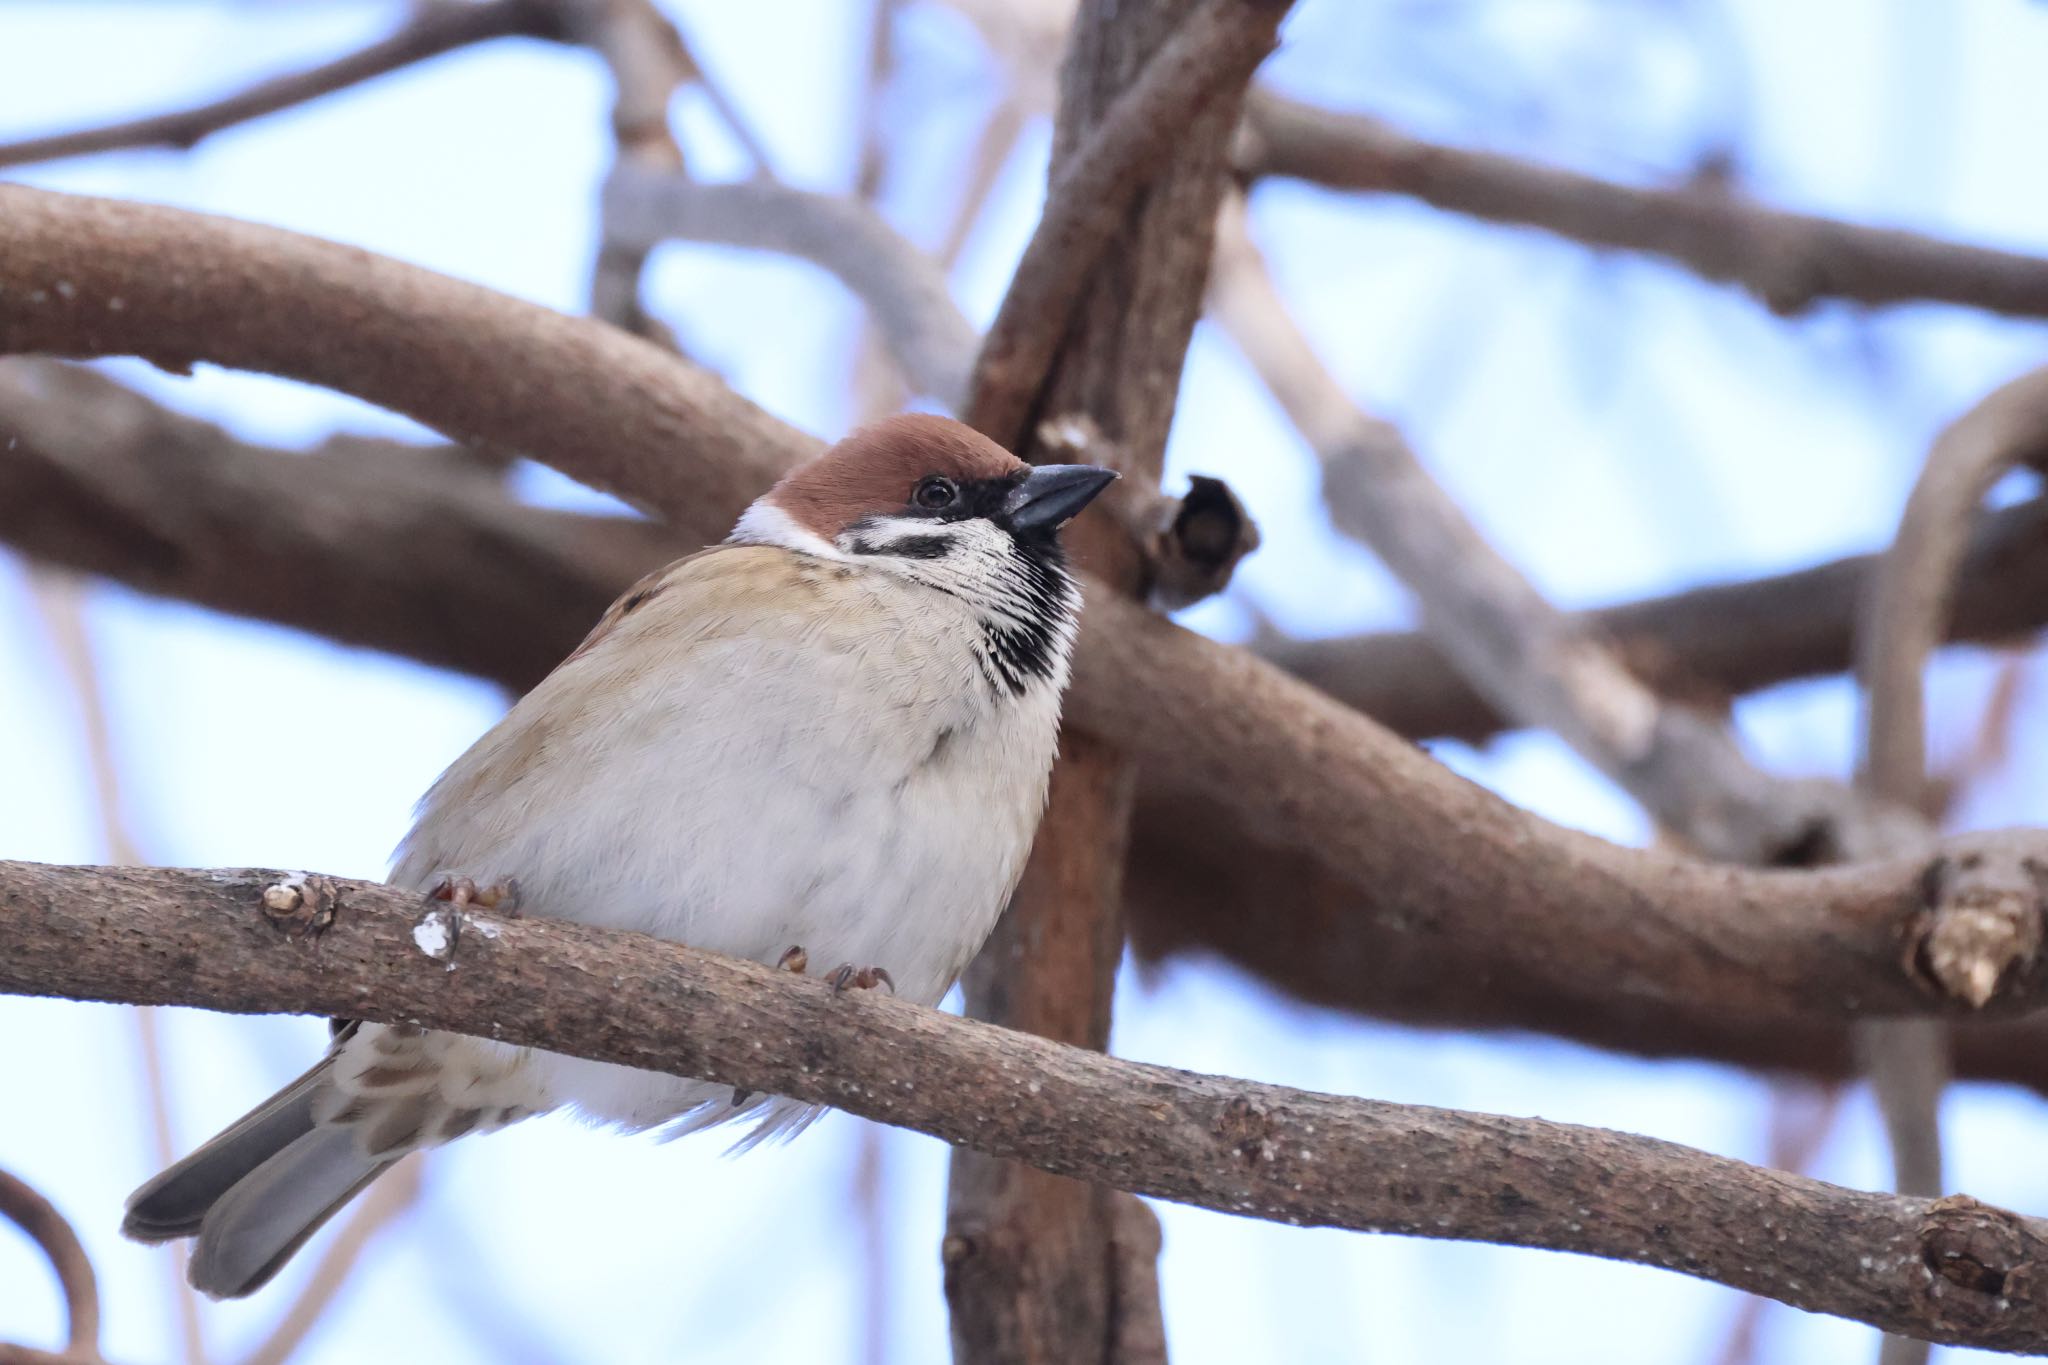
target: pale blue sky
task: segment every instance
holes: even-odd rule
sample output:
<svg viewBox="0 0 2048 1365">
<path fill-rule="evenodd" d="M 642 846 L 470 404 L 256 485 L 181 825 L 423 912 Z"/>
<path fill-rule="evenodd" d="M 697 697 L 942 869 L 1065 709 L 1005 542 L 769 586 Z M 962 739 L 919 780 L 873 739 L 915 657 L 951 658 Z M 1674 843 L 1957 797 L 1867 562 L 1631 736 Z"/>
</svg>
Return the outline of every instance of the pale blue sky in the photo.
<svg viewBox="0 0 2048 1365">
<path fill-rule="evenodd" d="M 1350 391 L 1396 421 L 1489 533 L 1557 598 L 1576 604 L 1800 564 L 1882 542 L 1933 429 L 1979 393 L 2048 354 L 2048 330 L 1930 306 L 1866 316 L 1835 306 L 1793 323 L 1667 268 L 1383 202 L 1271 185 L 1255 201 L 1255 226 L 1302 321 Z M 1681 174 L 1704 138 L 1734 139 L 1753 190 L 1781 204 L 2048 253 L 2048 182 L 2035 173 L 2048 110 L 2048 10 L 2016 0 L 1737 0 L 1695 40 L 1710 0 L 1515 0 L 1427 5 L 1306 0 L 1271 74 L 1310 97 L 1397 116 L 1414 128 L 1635 179 Z M 424 1212 L 384 1236 L 302 1359 L 859 1361 L 866 1248 L 850 1192 L 861 1124 L 836 1115 L 797 1143 L 726 1162 L 715 1138 L 663 1147 L 542 1120 L 436 1158 Z M 491 687 L 105 587 L 88 604 L 135 836 L 161 863 L 285 865 L 377 876 L 417 794 L 500 708 Z M 124 154 L 19 173 L 36 184 L 200 207 L 354 242 L 560 308 L 580 308 L 592 245 L 591 197 L 605 163 L 605 82 L 581 53 L 501 43 L 173 152 Z M 1738 1296 L 1670 1274 L 1556 1255 L 1291 1229 L 1166 1206 L 1165 1293 L 1176 1361 L 1692 1361 L 1710 1358 Z M 1553 1042 L 1485 1040 L 1374 1027 L 1282 1002 L 1224 969 L 1183 963 L 1121 992 L 1116 1048 L 1127 1055 L 1326 1090 L 1623 1127 L 1754 1160 L 1764 1152 L 1766 1088 L 1711 1066 L 1631 1064 Z M 116 1236 L 120 1196 L 153 1169 L 129 1019 L 121 1010 L 0 998 L 0 1164 L 40 1185 L 76 1221 L 102 1272 L 110 1356 L 142 1365 L 174 1354 L 164 1257 Z M 394 21 L 394 4 L 0 2 L 0 138 L 167 107 L 362 42 Z M 1170 466 L 1227 475 L 1266 528 L 1234 591 L 1291 629 L 1314 634 L 1406 620 L 1403 597 L 1365 553 L 1335 540 L 1316 511 L 1313 464 L 1230 349 L 1198 332 Z M 822 435 L 849 421 L 844 359 L 859 311 L 812 268 L 728 251 L 673 249 L 657 261 L 654 307 L 749 396 Z M 865 4 L 669 5 L 795 182 L 832 189 L 849 183 Z M 103 857 L 71 701 L 16 562 L 0 556 L 0 856 L 67 861 Z M 917 73 L 889 106 L 913 155 L 885 205 L 906 232 L 931 243 L 995 72 L 960 19 L 913 6 L 901 34 Z M 166 1015 L 179 1141 L 191 1145 L 298 1070 L 324 1034 L 317 1023 Z M 889 1362 L 946 1359 L 937 1259 L 945 1150 L 893 1131 L 882 1142 Z M 182 381 L 127 363 L 120 375 L 252 438 L 300 447 L 333 429 L 407 431 L 407 424 L 331 393 L 207 369 Z M 1949 1104 L 1955 1184 L 1990 1200 L 2048 1210 L 2044 1108 L 2016 1092 L 1966 1086 Z M 1442 757 L 1524 805 L 1619 839 L 1644 837 L 1637 813 L 1551 741 L 1523 737 Z M 1850 697 L 1834 683 L 1779 690 L 1740 708 L 1751 748 L 1785 771 L 1841 771 L 1849 758 Z M 985 321 L 1033 219 L 1046 139 L 1040 129 L 1014 164 L 954 280 L 963 308 Z M 0 1232 L 0 1339 L 52 1341 L 58 1320 L 34 1253 Z M 1764 1324 L 1770 1360 L 1864 1358 L 1865 1330 L 1774 1308 Z M 1885 1169 L 1869 1105 L 1857 1097 L 1818 1164 L 1825 1178 L 1872 1186 Z M 1987 689 L 1986 661 L 1965 654 L 1936 670 L 1937 753 L 1958 745 Z M 2048 820 L 2048 796 L 2028 772 L 2004 772 L 1969 807 L 1982 824 Z M 276 1316 L 284 1292 L 208 1313 L 216 1356 L 232 1360 Z M 685 100 L 679 122 L 706 174 L 741 166 L 701 107 Z M 249 775 L 281 762 L 321 775 L 282 802 Z M 1190 623 L 1232 637 L 1249 618 L 1231 601 L 1198 609 Z M 549 501 L 584 496 L 538 473 L 523 486 Z M 2022 744 L 2044 739 L 2038 706 L 2022 722 Z"/>
</svg>

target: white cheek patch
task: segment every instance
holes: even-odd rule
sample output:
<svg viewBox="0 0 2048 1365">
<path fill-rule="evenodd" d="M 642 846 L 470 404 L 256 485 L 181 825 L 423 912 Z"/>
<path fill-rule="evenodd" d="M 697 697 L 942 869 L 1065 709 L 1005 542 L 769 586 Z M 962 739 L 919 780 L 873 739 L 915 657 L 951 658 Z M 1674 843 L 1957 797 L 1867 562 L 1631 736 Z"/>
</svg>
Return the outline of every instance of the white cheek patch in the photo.
<svg viewBox="0 0 2048 1365">
<path fill-rule="evenodd" d="M 782 508 L 764 496 L 751 504 L 743 514 L 727 538 L 727 543 L 773 546 L 830 559 L 845 559 L 846 554 L 823 537 L 801 525 Z"/>
</svg>

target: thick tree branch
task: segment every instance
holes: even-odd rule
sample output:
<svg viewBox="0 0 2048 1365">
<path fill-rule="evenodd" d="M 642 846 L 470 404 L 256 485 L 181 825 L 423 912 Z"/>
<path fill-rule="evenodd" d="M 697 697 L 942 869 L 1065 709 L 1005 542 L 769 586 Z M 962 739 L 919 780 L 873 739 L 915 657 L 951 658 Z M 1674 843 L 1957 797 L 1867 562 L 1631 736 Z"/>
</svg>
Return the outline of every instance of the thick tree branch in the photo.
<svg viewBox="0 0 2048 1365">
<path fill-rule="evenodd" d="M 717 378 L 636 338 L 593 320 L 565 316 L 368 252 L 274 229 L 163 208 L 0 185 L 0 353 L 40 352 L 80 356 L 136 354 L 175 371 L 203 361 L 329 385 L 420 420 L 459 440 L 539 455 L 587 483 L 658 507 L 681 534 L 700 542 L 722 538 L 741 506 L 818 445 L 737 395 Z"/>
<path fill-rule="evenodd" d="M 1065 1175 L 1170 1200 L 1271 1220 L 1562 1249 L 1672 1269 L 1830 1313 L 1947 1342 L 2010 1350 L 2048 1350 L 2048 1226 L 1961 1197 L 1938 1201 L 1859 1193 L 1645 1138 L 1573 1126 L 1349 1099 L 1123 1061 L 878 997 L 833 994 L 825 985 L 657 940 L 539 917 L 489 922 L 490 933 L 464 933 L 453 966 L 416 945 L 417 897 L 375 884 L 302 876 L 302 895 L 335 912 L 330 929 L 302 936 L 258 907 L 280 872 L 65 868 L 0 862 L 0 989 L 69 998 L 356 1016 L 450 1029 L 819 1102 Z"/>
<path fill-rule="evenodd" d="M 655 524 L 526 509 L 435 451 L 346 439 L 303 457 L 244 445 L 209 424 L 174 414 L 98 374 L 50 362 L 0 363 L 0 539 L 31 554 L 133 586 L 483 676 L 523 692 L 575 646 L 602 608 L 643 573 L 691 547 Z M 1431 1027 L 1538 1030 L 1637 1055 L 1698 1057 L 1835 1079 L 1850 1074 L 1848 1046 L 1840 1023 L 1767 1017 L 1753 1024 L 1702 999 L 1616 1001 L 1603 991 L 1554 990 L 1527 979 L 1504 944 L 1479 954 L 1356 912 L 1359 895 L 1295 853 L 1247 838 L 1227 805 L 1164 796 L 1141 774 L 1133 856 L 1125 877 L 1132 933 L 1146 955 L 1221 953 L 1280 988 L 1317 1003 Z M 1701 675 L 1729 692 L 1775 680 L 1774 667 L 1816 673 L 1845 667 L 1849 608 L 1869 561 L 1860 557 L 1758 582 L 1703 589 L 1601 613 L 1634 661 L 1658 659 L 1657 677 Z M 1980 518 L 1952 627 L 2002 637 L 2048 608 L 2048 508 L 2031 503 Z M 1392 722 L 1490 723 L 1475 700 L 1436 705 L 1456 680 L 1422 636 L 1397 634 L 1330 643 L 1341 671 L 1309 675 L 1344 688 Z M 1959 1074 L 2048 1089 L 2048 1026 L 2029 1021 L 1962 1028 L 1956 1041 Z"/>
<path fill-rule="evenodd" d="M 233 95 L 192 108 L 93 128 L 0 145 L 0 168 L 95 154 L 119 149 L 157 147 L 188 149 L 212 134 L 313 100 L 462 48 L 504 37 L 525 37 L 560 41 L 565 38 L 557 7 L 551 0 L 420 0 L 409 19 L 390 35 L 356 52 L 309 69 L 268 80 Z"/>
<path fill-rule="evenodd" d="M 1936 300 L 2011 316 L 2048 318 L 2048 259 L 1945 241 L 1910 232 L 1857 225 L 1765 208 L 1715 188 L 1653 189 L 1628 186 L 1503 155 L 1439 145 L 1408 136 L 1371 117 L 1324 110 L 1260 90 L 1249 100 L 1238 165 L 1246 176 L 1285 175 L 1341 189 L 1402 194 L 1445 210 L 1500 223 L 1532 226 L 1593 246 L 1626 249 L 1660 256 L 1711 280 L 1737 283 L 1778 314 L 1797 314 L 1828 298 L 1873 305 Z"/>
<path fill-rule="evenodd" d="M 210 424 L 182 416 L 91 370 L 51 361 L 0 361 L 0 540 L 42 561 L 99 574 L 137 588 L 495 679 L 523 692 L 566 656 L 609 602 L 640 575 L 697 546 L 656 523 L 551 512 L 510 502 L 498 481 L 440 451 L 343 437 L 303 456 L 250 446 Z"/>
<path fill-rule="evenodd" d="M 1312 863 L 1356 897 L 1346 928 L 1371 937 L 1402 925 L 1436 934 L 1447 951 L 1516 946 L 1533 985 L 1698 1000 L 1780 1016 L 1812 1013 L 1816 996 L 1842 1009 L 1915 1014 L 1935 1007 L 1898 948 L 1925 905 L 1926 858 L 1897 858 L 1866 867 L 1803 874 L 1761 873 L 1624 848 L 1546 823 L 1465 782 L 1370 721 L 1244 653 L 1193 635 L 1101 590 L 1091 592 L 1068 705 L 1074 728 L 1107 737 L 1138 758 L 1161 799 L 1207 798 L 1230 807 L 1238 835 Z M 456 435 L 529 450 L 573 475 L 618 488 L 668 512 L 683 534 L 724 526 L 772 474 L 817 446 L 697 370 L 602 324 L 569 318 L 378 257 L 285 233 L 175 212 L 0 186 L 0 350 L 178 354 L 321 382 L 413 414 Z M 2047 853 L 2048 835 L 2018 834 L 1953 841 L 1945 850 L 2023 861 Z M 1991 1006 L 2032 996 L 2042 974 L 2030 964 L 2003 983 Z M 2008 891 L 2020 906 L 2038 908 L 2039 895 L 2022 877 Z M 292 311 L 265 301 L 290 295 Z"/>
<path fill-rule="evenodd" d="M 645 572 L 700 545 L 657 524 L 523 508 L 467 474 L 463 463 L 426 448 L 338 437 L 307 458 L 239 441 L 215 425 L 174 413 L 124 386 L 68 365 L 20 359 L 0 363 L 0 541 L 34 557 L 156 593 L 483 677 L 522 692 L 567 655 L 607 604 Z M 1877 557 L 1858 555 L 1775 576 L 1696 588 L 1591 612 L 1637 673 L 1667 694 L 1698 695 L 1713 704 L 1787 681 L 1839 673 L 1850 667 L 1854 606 Z M 1508 724 L 1465 685 L 1424 633 L 1391 632 L 1318 640 L 1256 641 L 1255 652 L 1406 737 L 1484 741 Z M 1944 639 L 2001 643 L 2048 625 L 2048 501 L 2036 499 L 1974 519 Z M 394 478 L 405 496 L 384 496 Z"/>
</svg>

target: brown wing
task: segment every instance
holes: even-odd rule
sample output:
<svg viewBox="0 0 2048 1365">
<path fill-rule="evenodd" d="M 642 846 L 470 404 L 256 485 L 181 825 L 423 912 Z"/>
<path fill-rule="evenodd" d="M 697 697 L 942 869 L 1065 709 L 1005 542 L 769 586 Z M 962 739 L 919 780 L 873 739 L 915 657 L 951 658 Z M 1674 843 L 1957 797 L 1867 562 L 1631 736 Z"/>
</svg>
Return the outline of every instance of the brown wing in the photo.
<svg viewBox="0 0 2048 1365">
<path fill-rule="evenodd" d="M 584 655 L 629 615 L 666 590 L 685 566 L 728 547 L 721 546 L 708 548 L 674 561 L 642 577 L 610 605 L 583 640 L 563 662 L 571 661 Z"/>
</svg>

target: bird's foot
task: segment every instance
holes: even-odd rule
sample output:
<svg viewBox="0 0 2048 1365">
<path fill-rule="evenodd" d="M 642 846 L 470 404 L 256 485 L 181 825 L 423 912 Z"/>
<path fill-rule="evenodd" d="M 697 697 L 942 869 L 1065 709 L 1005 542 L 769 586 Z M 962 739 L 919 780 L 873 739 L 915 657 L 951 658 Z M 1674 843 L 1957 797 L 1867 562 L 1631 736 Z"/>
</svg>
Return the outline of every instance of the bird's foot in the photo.
<svg viewBox="0 0 2048 1365">
<path fill-rule="evenodd" d="M 442 877 L 424 897 L 425 910 L 414 930 L 414 940 L 424 953 L 445 962 L 447 970 L 455 971 L 457 952 L 466 920 L 465 909 L 473 905 L 507 918 L 519 917 L 520 888 L 516 880 L 510 879 L 480 888 L 474 880 L 465 876 Z M 495 936 L 495 930 L 485 929 L 488 935 Z"/>
<path fill-rule="evenodd" d="M 860 989 L 871 989 L 879 985 L 887 986 L 892 995 L 896 994 L 896 986 L 890 974 L 884 968 L 869 966 L 856 968 L 850 963 L 841 965 L 828 974 L 825 979 L 831 986 L 835 995 L 850 987 Z"/>
<path fill-rule="evenodd" d="M 457 910 L 472 904 L 508 918 L 519 917 L 521 891 L 518 881 L 510 878 L 483 888 L 467 876 L 444 877 L 426 895 L 427 902 L 445 901 Z"/>
<path fill-rule="evenodd" d="M 781 954 L 775 965 L 775 969 L 801 975 L 806 973 L 808 966 L 808 953 L 801 945 L 792 945 Z M 731 1097 L 730 1108 L 736 1110 L 747 1104 L 757 1092 L 735 1086 Z"/>
</svg>

